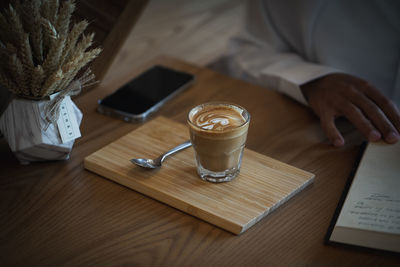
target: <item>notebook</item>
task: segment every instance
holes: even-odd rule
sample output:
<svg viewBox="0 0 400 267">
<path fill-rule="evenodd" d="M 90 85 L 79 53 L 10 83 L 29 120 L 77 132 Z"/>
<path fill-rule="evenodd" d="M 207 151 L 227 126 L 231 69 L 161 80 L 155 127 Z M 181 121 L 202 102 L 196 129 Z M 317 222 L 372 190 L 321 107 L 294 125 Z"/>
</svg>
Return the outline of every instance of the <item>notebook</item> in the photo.
<svg viewBox="0 0 400 267">
<path fill-rule="evenodd" d="M 365 150 L 358 163 L 358 167 L 351 176 L 346 187 L 327 235 L 327 241 L 395 252 L 400 252 L 400 142 L 390 145 L 382 142 L 365 144 Z"/>
</svg>

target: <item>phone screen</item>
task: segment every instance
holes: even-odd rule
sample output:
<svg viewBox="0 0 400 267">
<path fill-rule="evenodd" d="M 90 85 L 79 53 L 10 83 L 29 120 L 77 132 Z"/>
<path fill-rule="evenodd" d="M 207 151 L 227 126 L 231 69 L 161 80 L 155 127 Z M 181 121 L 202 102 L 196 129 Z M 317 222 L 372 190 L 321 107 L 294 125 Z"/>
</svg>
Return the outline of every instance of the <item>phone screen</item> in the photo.
<svg viewBox="0 0 400 267">
<path fill-rule="evenodd" d="M 109 96 L 100 101 L 100 105 L 110 109 L 120 111 L 134 115 L 139 115 L 144 113 L 162 101 L 170 96 L 175 92 L 181 89 L 195 78 L 190 74 L 173 70 L 162 66 L 156 65 L 132 80 Z"/>
</svg>

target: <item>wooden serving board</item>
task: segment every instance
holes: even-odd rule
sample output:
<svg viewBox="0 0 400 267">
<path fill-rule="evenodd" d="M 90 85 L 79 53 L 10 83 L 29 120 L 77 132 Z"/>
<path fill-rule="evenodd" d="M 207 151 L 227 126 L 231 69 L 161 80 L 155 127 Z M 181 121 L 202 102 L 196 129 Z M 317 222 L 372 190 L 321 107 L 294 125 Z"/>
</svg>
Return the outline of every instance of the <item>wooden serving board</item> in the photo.
<svg viewBox="0 0 400 267">
<path fill-rule="evenodd" d="M 85 158 L 84 163 L 85 168 L 107 178 L 169 205 L 236 234 L 242 233 L 276 208 L 281 205 L 312 182 L 314 178 L 313 174 L 294 167 L 248 149 L 245 149 L 240 174 L 231 182 L 214 184 L 200 179 L 197 174 L 195 165 L 194 152 L 192 147 L 178 153 L 165 161 L 162 168 L 154 170 L 143 169 L 130 163 L 130 158 L 153 158 L 188 139 L 189 135 L 187 126 L 162 117 L 158 117 Z"/>
</svg>

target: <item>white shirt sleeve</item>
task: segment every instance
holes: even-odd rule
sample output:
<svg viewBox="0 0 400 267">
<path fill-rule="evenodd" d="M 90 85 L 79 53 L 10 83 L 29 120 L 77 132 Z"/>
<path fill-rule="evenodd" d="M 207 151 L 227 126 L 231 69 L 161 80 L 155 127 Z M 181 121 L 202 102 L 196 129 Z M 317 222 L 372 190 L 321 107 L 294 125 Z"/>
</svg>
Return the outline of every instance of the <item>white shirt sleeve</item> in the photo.
<svg viewBox="0 0 400 267">
<path fill-rule="evenodd" d="M 341 72 L 336 69 L 326 66 L 320 65 L 305 61 L 302 57 L 292 51 L 274 30 L 272 23 L 270 23 L 268 16 L 262 12 L 264 9 L 262 0 L 249 1 L 247 8 L 247 16 L 243 31 L 240 36 L 231 40 L 227 58 L 229 71 L 234 76 L 281 92 L 295 99 L 301 103 L 308 105 L 301 91 L 300 86 L 308 82 L 331 73 Z"/>
</svg>

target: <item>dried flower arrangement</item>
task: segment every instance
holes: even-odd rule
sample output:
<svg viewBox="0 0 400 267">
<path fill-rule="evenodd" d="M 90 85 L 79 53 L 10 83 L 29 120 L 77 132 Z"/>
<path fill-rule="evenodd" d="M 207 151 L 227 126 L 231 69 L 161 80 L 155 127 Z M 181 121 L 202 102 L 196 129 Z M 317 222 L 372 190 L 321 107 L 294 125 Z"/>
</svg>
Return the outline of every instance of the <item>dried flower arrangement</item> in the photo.
<svg viewBox="0 0 400 267">
<path fill-rule="evenodd" d="M 80 88 L 92 85 L 94 77 L 89 68 L 79 79 L 75 78 L 81 70 L 101 52 L 100 48 L 89 49 L 93 42 L 94 34 L 84 35 L 84 31 L 89 23 L 84 20 L 71 26 L 71 16 L 76 7 L 73 0 L 60 1 L 56 0 L 17 0 L 0 14 L 0 83 L 14 94 L 24 98 L 37 99 L 42 99 L 54 93 L 68 89 L 73 81 L 79 80 Z"/>
<path fill-rule="evenodd" d="M 75 0 L 12 0 L 13 2 L 0 15 L 0 79 L 1 91 L 5 87 L 17 97 L 12 97 L 5 110 L 0 116 L 0 129 L 13 152 L 21 163 L 25 164 L 35 161 L 68 159 L 75 140 L 81 136 L 79 126 L 82 120 L 83 114 L 73 102 L 70 97 L 79 93 L 83 87 L 93 85 L 94 77 L 89 68 L 83 69 L 90 62 L 101 52 L 100 48 L 90 48 L 93 42 L 94 34 L 85 35 L 84 32 L 88 25 L 87 20 L 72 24 L 71 17 L 75 7 Z"/>
</svg>

